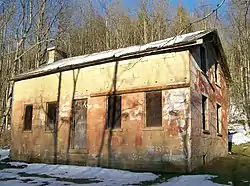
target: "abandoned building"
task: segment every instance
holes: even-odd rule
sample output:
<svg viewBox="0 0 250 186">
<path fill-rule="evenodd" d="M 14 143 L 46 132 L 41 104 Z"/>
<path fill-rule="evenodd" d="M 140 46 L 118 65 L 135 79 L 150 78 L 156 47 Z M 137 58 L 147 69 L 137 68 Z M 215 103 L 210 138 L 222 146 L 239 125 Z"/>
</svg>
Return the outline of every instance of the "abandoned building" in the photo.
<svg viewBox="0 0 250 186">
<path fill-rule="evenodd" d="M 49 63 L 36 70 L 21 74 L 14 78 L 14 86 L 12 110 L 12 130 L 11 159 L 20 161 L 76 164 L 136 170 L 163 171 L 189 171 L 210 161 L 216 157 L 227 155 L 228 93 L 228 86 L 231 80 L 229 70 L 220 40 L 216 30 L 205 30 L 182 35 L 146 44 L 69 58 L 63 58 L 55 47 L 49 50 Z"/>
</svg>

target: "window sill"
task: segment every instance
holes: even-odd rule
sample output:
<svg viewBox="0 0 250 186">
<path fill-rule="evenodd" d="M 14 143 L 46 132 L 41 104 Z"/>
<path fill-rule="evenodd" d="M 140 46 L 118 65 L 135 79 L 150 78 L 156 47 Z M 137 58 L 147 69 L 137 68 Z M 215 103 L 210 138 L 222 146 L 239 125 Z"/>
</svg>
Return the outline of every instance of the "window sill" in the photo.
<svg viewBox="0 0 250 186">
<path fill-rule="evenodd" d="M 45 130 L 44 133 L 54 133 L 54 131 L 50 130 Z"/>
<path fill-rule="evenodd" d="M 203 130 L 203 133 L 206 134 L 210 134 L 210 131 L 208 130 Z"/>
<path fill-rule="evenodd" d="M 69 153 L 74 154 L 87 154 L 88 153 L 88 149 L 84 148 L 76 149 L 70 148 L 69 151 Z"/>
<path fill-rule="evenodd" d="M 162 131 L 165 129 L 162 127 L 147 127 L 142 129 L 144 131 Z"/>
<path fill-rule="evenodd" d="M 24 133 L 32 133 L 32 130 L 23 130 Z"/>
<path fill-rule="evenodd" d="M 222 137 L 222 134 L 218 133 L 217 132 L 217 136 Z"/>
<path fill-rule="evenodd" d="M 110 129 L 112 128 L 108 128 L 104 130 L 107 131 L 118 132 L 122 132 L 124 130 L 121 128 L 116 128 Z"/>
</svg>

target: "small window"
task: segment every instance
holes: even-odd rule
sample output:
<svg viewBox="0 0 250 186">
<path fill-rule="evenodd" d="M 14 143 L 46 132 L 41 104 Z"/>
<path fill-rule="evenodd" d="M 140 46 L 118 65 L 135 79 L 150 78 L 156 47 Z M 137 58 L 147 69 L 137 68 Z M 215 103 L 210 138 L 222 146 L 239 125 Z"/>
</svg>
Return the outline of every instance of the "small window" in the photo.
<svg viewBox="0 0 250 186">
<path fill-rule="evenodd" d="M 162 126 L 162 92 L 160 91 L 154 91 L 150 92 L 146 92 L 146 126 L 149 127 L 157 127 Z"/>
<path fill-rule="evenodd" d="M 215 73 L 214 71 L 215 75 L 215 81 L 217 84 L 218 80 L 218 62 L 216 60 L 215 65 Z"/>
<path fill-rule="evenodd" d="M 55 127 L 57 123 L 57 113 L 58 103 L 56 102 L 49 102 L 51 103 L 47 103 L 47 119 L 45 127 L 46 132 L 48 130 L 54 130 Z"/>
<path fill-rule="evenodd" d="M 202 118 L 203 130 L 209 130 L 207 117 L 208 113 L 207 114 L 208 110 L 208 104 L 207 97 L 203 95 L 202 96 Z"/>
<path fill-rule="evenodd" d="M 200 47 L 200 53 L 201 65 L 201 69 L 205 74 L 207 69 L 206 58 L 206 52 L 205 47 L 201 46 L 203 47 Z"/>
<path fill-rule="evenodd" d="M 24 126 L 24 130 L 31 130 L 32 128 L 32 121 L 33 109 L 33 105 L 26 105 L 25 107 L 25 111 Z"/>
<path fill-rule="evenodd" d="M 215 66 L 215 70 L 214 75 L 215 73 L 215 81 L 216 85 L 219 85 L 220 87 L 220 77 L 219 68 L 219 64 L 216 60 Z"/>
<path fill-rule="evenodd" d="M 222 116 L 221 107 L 218 103 L 217 106 L 217 113 L 216 111 L 217 115 L 217 133 L 220 134 L 221 134 L 222 124 Z"/>
<path fill-rule="evenodd" d="M 108 116 L 106 124 L 106 128 L 121 128 L 121 96 L 117 95 L 110 95 L 112 96 L 108 96 L 107 104 L 107 108 Z"/>
</svg>

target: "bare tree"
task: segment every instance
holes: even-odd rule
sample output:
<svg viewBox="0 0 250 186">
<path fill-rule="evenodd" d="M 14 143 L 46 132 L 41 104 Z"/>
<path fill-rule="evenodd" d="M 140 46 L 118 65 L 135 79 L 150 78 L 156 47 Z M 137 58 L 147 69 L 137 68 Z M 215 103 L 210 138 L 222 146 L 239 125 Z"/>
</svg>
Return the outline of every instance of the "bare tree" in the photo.
<svg viewBox="0 0 250 186">
<path fill-rule="evenodd" d="M 250 97 L 250 81 L 249 77 L 250 73 L 250 17 L 250 0 L 244 1 L 239 1 L 231 0 L 229 5 L 230 10 L 228 13 L 229 22 L 229 26 L 227 32 L 228 36 L 229 36 L 227 52 L 229 61 L 230 61 L 230 66 L 232 75 L 234 81 L 231 87 L 231 103 L 238 108 L 242 112 L 241 114 L 246 116 L 245 120 L 246 119 L 249 125 L 250 123 L 250 109 L 249 105 Z"/>
<path fill-rule="evenodd" d="M 4 45 L 9 51 L 3 55 L 5 60 L 1 62 L 1 67 L 4 62 L 8 68 L 7 72 L 8 72 L 6 81 L 12 78 L 18 74 L 40 65 L 40 61 L 44 60 L 45 56 L 42 47 L 44 43 L 47 43 L 52 40 L 48 37 L 51 37 L 51 29 L 54 22 L 55 24 L 56 17 L 58 12 L 55 11 L 55 14 L 49 15 L 48 10 L 46 12 L 46 3 L 50 1 L 47 0 L 15 0 L 17 1 L 12 1 L 12 5 L 18 8 L 11 12 L 11 16 L 16 19 L 11 22 L 11 26 L 7 25 L 8 31 L 8 37 L 4 38 L 5 42 Z M 3 129 L 8 128 L 8 124 L 10 124 L 10 114 L 12 98 L 13 85 L 13 81 L 9 81 L 8 86 L 4 87 L 6 97 L 3 103 L 3 112 L 1 120 L 1 125 Z M 45 14 L 48 18 L 45 25 Z M 37 55 L 32 55 L 33 53 L 37 53 Z M 56 9 L 54 10 L 60 11 L 60 9 Z M 35 5 L 39 4 L 39 6 Z"/>
</svg>

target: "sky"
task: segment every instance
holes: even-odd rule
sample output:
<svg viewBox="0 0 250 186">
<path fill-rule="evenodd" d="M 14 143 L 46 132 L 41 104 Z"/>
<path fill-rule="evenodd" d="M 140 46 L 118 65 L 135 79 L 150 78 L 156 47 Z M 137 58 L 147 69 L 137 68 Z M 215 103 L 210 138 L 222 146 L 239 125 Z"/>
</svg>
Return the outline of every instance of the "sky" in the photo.
<svg viewBox="0 0 250 186">
<path fill-rule="evenodd" d="M 192 11 L 193 9 L 198 7 L 200 5 L 197 5 L 199 1 L 195 0 L 170 0 L 170 3 L 177 5 L 180 3 L 184 5 L 189 11 Z M 215 6 L 221 2 L 221 0 L 204 0 L 202 1 L 206 3 L 203 4 L 211 4 L 210 8 L 211 7 L 217 7 Z"/>
<path fill-rule="evenodd" d="M 170 0 L 170 4 L 171 4 L 175 6 L 176 6 L 181 3 L 182 4 L 183 4 L 186 9 L 187 7 L 187 10 L 191 12 L 200 5 L 197 3 L 202 1 L 206 3 L 203 4 L 207 4 L 211 5 L 210 4 L 212 5 L 209 7 L 213 8 L 211 7 L 215 8 L 217 4 L 218 4 L 222 1 L 220 0 Z M 123 0 L 125 4 L 129 6 L 129 7 L 136 6 L 137 2 L 137 0 Z"/>
</svg>

